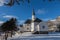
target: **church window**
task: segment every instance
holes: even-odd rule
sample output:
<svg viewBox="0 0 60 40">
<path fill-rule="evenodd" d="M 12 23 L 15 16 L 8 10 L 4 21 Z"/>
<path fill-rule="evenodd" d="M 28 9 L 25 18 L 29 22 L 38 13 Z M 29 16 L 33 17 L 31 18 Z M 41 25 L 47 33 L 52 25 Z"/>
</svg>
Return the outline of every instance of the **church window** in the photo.
<svg viewBox="0 0 60 40">
<path fill-rule="evenodd" d="M 29 30 L 29 28 L 26 29 Z"/>
<path fill-rule="evenodd" d="M 46 26 L 42 26 L 43 30 L 45 27 Z"/>
</svg>

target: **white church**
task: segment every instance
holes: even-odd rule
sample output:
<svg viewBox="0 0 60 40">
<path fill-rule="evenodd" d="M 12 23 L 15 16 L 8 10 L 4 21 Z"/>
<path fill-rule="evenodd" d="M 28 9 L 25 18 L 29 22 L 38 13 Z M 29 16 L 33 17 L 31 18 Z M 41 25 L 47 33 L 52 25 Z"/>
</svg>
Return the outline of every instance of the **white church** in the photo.
<svg viewBox="0 0 60 40">
<path fill-rule="evenodd" d="M 20 28 L 21 31 L 28 32 L 37 32 L 35 31 L 42 32 L 48 32 L 48 26 L 47 22 L 44 22 L 35 16 L 35 12 L 33 8 L 32 14 L 32 18 L 27 20 L 26 21 L 22 26 L 24 26 Z"/>
</svg>

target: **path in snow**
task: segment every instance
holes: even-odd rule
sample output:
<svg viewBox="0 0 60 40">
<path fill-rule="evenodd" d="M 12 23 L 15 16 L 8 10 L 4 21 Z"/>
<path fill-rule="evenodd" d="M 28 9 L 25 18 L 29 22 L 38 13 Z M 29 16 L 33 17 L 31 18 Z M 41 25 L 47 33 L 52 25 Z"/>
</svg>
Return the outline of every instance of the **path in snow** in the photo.
<svg viewBox="0 0 60 40">
<path fill-rule="evenodd" d="M 43 35 L 39 34 L 35 34 L 37 35 L 31 34 L 31 32 L 24 32 L 26 33 L 18 34 L 17 34 L 11 38 L 8 38 L 8 40 L 11 40 L 9 39 L 14 40 L 38 40 L 36 39 L 41 40 L 39 39 L 44 40 L 46 39 L 47 40 L 49 39 L 50 40 L 60 40 L 60 33 L 56 34 L 43 34 L 45 35 L 41 34 Z"/>
</svg>

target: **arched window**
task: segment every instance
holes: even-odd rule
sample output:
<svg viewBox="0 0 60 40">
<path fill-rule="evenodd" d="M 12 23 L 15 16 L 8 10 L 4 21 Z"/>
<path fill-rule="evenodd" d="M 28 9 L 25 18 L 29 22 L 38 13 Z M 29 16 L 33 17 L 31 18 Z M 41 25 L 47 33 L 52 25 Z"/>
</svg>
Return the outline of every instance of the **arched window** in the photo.
<svg viewBox="0 0 60 40">
<path fill-rule="evenodd" d="M 45 27 L 46 26 L 42 26 L 43 30 Z"/>
</svg>

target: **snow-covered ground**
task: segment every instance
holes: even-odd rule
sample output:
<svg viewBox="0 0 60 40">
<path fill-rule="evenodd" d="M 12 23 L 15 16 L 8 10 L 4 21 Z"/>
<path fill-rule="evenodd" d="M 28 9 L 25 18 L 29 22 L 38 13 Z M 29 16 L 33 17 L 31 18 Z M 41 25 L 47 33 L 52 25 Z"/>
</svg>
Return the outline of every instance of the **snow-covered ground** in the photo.
<svg viewBox="0 0 60 40">
<path fill-rule="evenodd" d="M 24 32 L 26 33 L 18 34 L 16 33 L 12 38 L 10 37 L 9 36 L 8 40 L 60 40 L 60 33 L 57 33 L 53 34 L 55 33 L 50 34 L 52 33 L 48 34 L 33 34 L 30 32 Z"/>
</svg>

